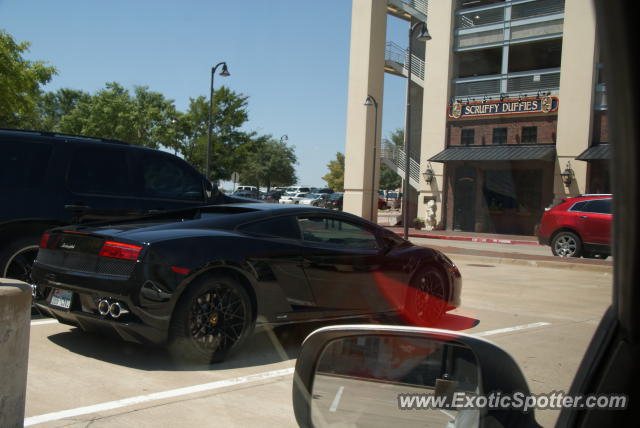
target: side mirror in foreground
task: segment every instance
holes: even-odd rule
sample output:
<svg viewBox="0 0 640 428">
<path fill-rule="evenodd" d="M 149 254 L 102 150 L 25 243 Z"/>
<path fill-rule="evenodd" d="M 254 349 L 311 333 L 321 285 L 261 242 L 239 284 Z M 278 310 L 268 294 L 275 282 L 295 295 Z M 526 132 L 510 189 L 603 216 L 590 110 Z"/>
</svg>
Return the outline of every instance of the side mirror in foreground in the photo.
<svg viewBox="0 0 640 428">
<path fill-rule="evenodd" d="M 297 423 L 303 427 L 402 427 L 406 426 L 469 427 L 537 427 L 532 409 L 498 407 L 500 397 L 528 397 L 529 390 L 523 375 L 511 356 L 495 345 L 483 339 L 455 332 L 426 328 L 372 325 L 344 325 L 321 328 L 306 338 L 296 364 L 293 387 L 293 401 Z"/>
</svg>

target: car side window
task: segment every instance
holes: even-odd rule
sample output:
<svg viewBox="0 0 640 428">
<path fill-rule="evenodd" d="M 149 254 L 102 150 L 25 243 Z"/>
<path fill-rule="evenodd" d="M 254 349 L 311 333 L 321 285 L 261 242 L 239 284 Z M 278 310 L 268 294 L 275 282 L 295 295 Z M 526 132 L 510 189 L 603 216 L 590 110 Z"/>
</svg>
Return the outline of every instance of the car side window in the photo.
<svg viewBox="0 0 640 428">
<path fill-rule="evenodd" d="M 612 210 L 611 209 L 611 199 L 598 199 L 594 200 L 588 201 L 583 211 L 587 212 L 596 213 L 607 214 L 611 214 Z"/>
<path fill-rule="evenodd" d="M 296 218 L 292 216 L 282 216 L 243 225 L 238 228 L 241 232 L 257 236 L 277 237 L 291 239 L 300 239 L 300 230 Z"/>
<path fill-rule="evenodd" d="M 298 220 L 304 241 L 308 242 L 337 247 L 359 249 L 378 249 L 378 244 L 375 235 L 371 232 L 359 226 L 330 217 L 314 216 L 308 217 L 300 217 Z"/>
<path fill-rule="evenodd" d="M 67 177 L 67 183 L 70 190 L 77 193 L 122 195 L 129 194 L 131 190 L 131 183 L 125 150 L 102 147 L 83 147 L 76 150 L 72 157 Z"/>
<path fill-rule="evenodd" d="M 14 189 L 35 188 L 43 183 L 52 148 L 51 144 L 32 142 L 24 142 L 4 142 L 0 144 L 0 189 Z"/>
<path fill-rule="evenodd" d="M 585 210 L 585 207 L 588 201 L 583 201 L 575 204 L 568 210 L 570 211 L 574 211 L 581 212 Z"/>
<path fill-rule="evenodd" d="M 154 153 L 149 153 L 142 156 L 141 160 L 142 174 L 142 187 L 143 195 L 147 197 L 165 199 L 194 200 L 203 200 L 203 183 L 202 178 L 186 165 L 176 159 L 172 158 L 168 156 Z"/>
</svg>

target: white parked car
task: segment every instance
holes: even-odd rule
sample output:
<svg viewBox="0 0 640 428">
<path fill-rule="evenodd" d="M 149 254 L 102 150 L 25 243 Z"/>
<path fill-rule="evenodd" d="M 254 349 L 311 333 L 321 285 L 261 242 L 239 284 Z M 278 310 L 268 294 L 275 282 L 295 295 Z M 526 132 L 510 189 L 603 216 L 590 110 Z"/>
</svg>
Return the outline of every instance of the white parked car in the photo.
<svg viewBox="0 0 640 428">
<path fill-rule="evenodd" d="M 303 193 L 287 192 L 280 198 L 279 203 L 282 204 L 298 204 L 300 200 L 304 199 L 307 195 L 307 193 Z"/>
<path fill-rule="evenodd" d="M 324 194 L 316 193 L 313 193 L 309 194 L 304 198 L 299 201 L 299 204 L 302 205 L 319 206 L 321 202 L 329 196 L 330 195 Z"/>
</svg>

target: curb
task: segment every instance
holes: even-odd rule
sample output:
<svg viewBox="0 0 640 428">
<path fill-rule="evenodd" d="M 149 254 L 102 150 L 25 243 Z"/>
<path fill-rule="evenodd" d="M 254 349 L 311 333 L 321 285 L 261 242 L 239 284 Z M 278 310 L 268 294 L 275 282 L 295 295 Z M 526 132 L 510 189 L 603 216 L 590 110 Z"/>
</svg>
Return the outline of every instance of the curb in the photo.
<svg viewBox="0 0 640 428">
<path fill-rule="evenodd" d="M 473 237 L 455 236 L 435 235 L 416 233 L 409 233 L 409 237 L 446 240 L 462 241 L 483 243 L 502 244 L 521 245 L 544 246 L 535 241 L 525 240 L 517 240 L 493 238 L 483 238 Z M 395 232 L 399 235 L 403 234 L 399 232 Z"/>
<path fill-rule="evenodd" d="M 613 265 L 599 265 L 541 260 L 532 260 L 503 257 L 497 257 L 473 255 L 469 255 L 461 253 L 446 254 L 450 258 L 457 264 L 464 262 L 477 262 L 497 264 L 506 264 L 533 267 L 577 270 L 585 271 L 598 272 L 609 274 L 613 274 Z"/>
</svg>

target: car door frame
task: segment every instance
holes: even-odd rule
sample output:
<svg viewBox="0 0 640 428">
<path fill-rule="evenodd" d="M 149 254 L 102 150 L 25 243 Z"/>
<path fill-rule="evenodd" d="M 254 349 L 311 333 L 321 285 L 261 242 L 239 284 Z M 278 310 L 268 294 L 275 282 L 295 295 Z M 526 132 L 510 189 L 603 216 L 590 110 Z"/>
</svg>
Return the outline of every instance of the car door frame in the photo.
<svg viewBox="0 0 640 428">
<path fill-rule="evenodd" d="M 606 71 L 605 78 L 608 95 L 609 139 L 615 143 L 612 147 L 612 165 L 611 172 L 613 184 L 613 225 L 612 244 L 614 256 L 614 267 L 612 303 L 599 324 L 579 367 L 570 389 L 569 394 L 608 393 L 626 393 L 631 404 L 640 399 L 640 388 L 636 380 L 640 375 L 640 289 L 637 285 L 640 278 L 640 272 L 637 261 L 640 257 L 640 215 L 640 178 L 637 167 L 640 160 L 640 150 L 635 142 L 639 140 L 638 103 L 640 96 L 637 75 L 640 70 L 636 53 L 637 35 L 633 2 L 610 2 L 603 0 L 594 0 L 599 37 Z M 640 412 L 640 407 L 630 407 L 625 411 L 588 411 L 572 408 L 565 408 L 561 411 L 556 427 L 571 427 L 621 426 Z"/>
<path fill-rule="evenodd" d="M 307 212 L 297 214 L 298 219 L 302 217 L 316 217 L 332 219 L 357 226 L 370 233 L 376 241 L 377 249 L 352 249 L 341 247 L 329 248 L 325 245 L 316 245 L 309 241 L 305 241 L 302 235 L 302 247 L 306 250 L 302 257 L 305 271 L 309 284 L 319 306 L 330 312 L 331 316 L 338 314 L 362 315 L 385 312 L 393 312 L 400 309 L 391 306 L 386 308 L 382 304 L 379 309 L 377 306 L 355 306 L 351 308 L 341 307 L 321 298 L 318 286 L 310 275 L 310 266 L 318 262 L 313 259 L 321 259 L 325 257 L 332 258 L 339 258 L 344 257 L 348 258 L 359 257 L 365 258 L 365 266 L 377 266 L 383 263 L 380 259 L 385 257 L 387 247 L 376 227 L 365 222 L 336 213 L 322 211 L 317 213 Z M 378 288 L 377 292 L 372 297 L 365 295 L 368 302 L 378 302 L 378 297 L 383 297 L 385 291 Z M 372 271 L 371 284 L 376 284 L 375 271 Z M 312 255 L 315 250 L 321 253 L 316 256 Z M 362 253 L 354 255 L 354 250 Z M 386 299 L 388 303 L 394 299 Z M 365 275 L 370 271 L 364 270 Z"/>
</svg>

